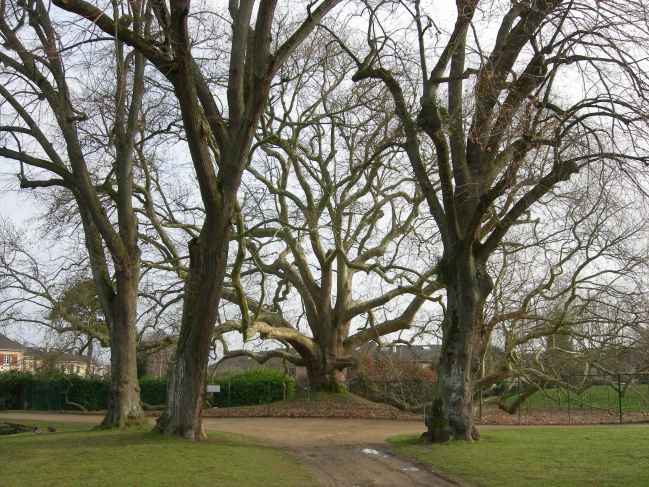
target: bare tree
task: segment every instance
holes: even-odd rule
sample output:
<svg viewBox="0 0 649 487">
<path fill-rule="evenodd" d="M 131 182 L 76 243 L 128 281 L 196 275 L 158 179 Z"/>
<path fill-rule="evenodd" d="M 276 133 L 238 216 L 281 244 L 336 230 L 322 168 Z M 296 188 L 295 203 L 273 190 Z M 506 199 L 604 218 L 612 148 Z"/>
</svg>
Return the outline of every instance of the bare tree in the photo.
<svg viewBox="0 0 649 487">
<path fill-rule="evenodd" d="M 80 45 L 75 38 L 69 47 L 61 43 L 71 40 L 57 32 L 58 24 L 50 16 L 48 7 L 40 0 L 15 4 L 3 2 L 0 11 L 0 33 L 4 42 L 4 48 L 0 55 L 3 66 L 3 85 L 0 90 L 5 110 L 2 130 L 5 145 L 0 151 L 1 157 L 20 162 L 20 188 L 48 188 L 58 186 L 66 189 L 73 194 L 82 224 L 93 276 L 108 328 L 111 347 L 111 385 L 107 413 L 102 424 L 105 428 L 148 423 L 140 406 L 135 359 L 137 291 L 138 286 L 140 250 L 138 246 L 137 220 L 132 203 L 132 157 L 144 90 L 145 57 L 137 51 L 126 52 L 123 42 L 114 42 L 114 110 L 109 115 L 112 120 L 113 162 L 104 174 L 92 173 L 88 167 L 88 156 L 78 127 L 89 117 L 81 108 L 85 99 L 79 97 L 71 85 L 67 62 L 74 63 L 69 51 Z M 116 227 L 106 213 L 96 182 L 101 177 L 115 180 Z M 148 28 L 147 17 L 137 4 L 129 10 L 134 32 L 144 35 Z M 104 248 L 104 243 L 110 253 L 115 276 L 115 288 L 112 283 Z M 120 13 L 120 6 L 114 2 L 113 8 L 116 15 Z M 81 44 L 90 42 L 82 38 Z"/>
<path fill-rule="evenodd" d="M 391 110 L 385 110 L 386 96 L 374 87 L 347 86 L 351 64 L 343 62 L 331 45 L 316 39 L 300 51 L 301 56 L 281 71 L 283 81 L 271 91 L 271 100 L 262 120 L 257 142 L 242 186 L 245 196 L 237 221 L 238 251 L 222 298 L 238 306 L 236 322 L 246 341 L 258 332 L 263 340 L 277 340 L 296 349 L 299 357 L 278 349 L 263 353 L 226 349 L 220 361 L 246 354 L 261 363 L 278 356 L 307 369 L 308 378 L 322 388 L 338 390 L 349 366 L 363 376 L 362 364 L 351 354 L 368 341 L 392 340 L 398 332 L 403 343 L 409 343 L 424 330 L 409 331 L 418 312 L 443 285 L 436 280 L 436 261 L 433 250 L 439 242 L 433 226 L 419 212 L 423 200 L 396 140 L 400 135 Z"/>
<path fill-rule="evenodd" d="M 151 3 L 156 22 L 157 37 L 144 38 L 96 6 L 81 0 L 53 2 L 56 6 L 84 17 L 104 33 L 127 43 L 148 59 L 172 84 L 181 112 L 188 145 L 194 166 L 206 215 L 199 237 L 190 241 L 190 257 L 181 330 L 165 413 L 159 419 L 157 427 L 168 435 L 180 435 L 191 440 L 204 438 L 201 419 L 202 399 L 211 337 L 216 319 L 221 289 L 226 269 L 233 210 L 242 174 L 258 122 L 264 108 L 272 80 L 281 66 L 339 0 L 324 0 L 316 7 L 311 3 L 301 14 L 305 19 L 291 32 L 282 32 L 281 42 L 273 42 L 272 35 L 277 6 L 276 0 L 261 0 L 254 16 L 254 0 L 229 1 L 232 33 L 226 50 L 230 60 L 226 78 L 227 94 L 223 103 L 211 92 L 207 79 L 192 54 L 189 20 L 191 4 L 189 0 Z M 283 24 L 292 24 L 290 17 L 283 19 Z M 138 8 L 142 9 L 143 2 L 136 2 Z M 220 107 L 227 106 L 227 116 Z M 209 152 L 212 144 L 214 160 Z"/>
<path fill-rule="evenodd" d="M 0 294 L 2 303 L 0 307 L 0 325 L 7 327 L 29 325 L 52 336 L 60 335 L 64 341 L 81 353 L 95 339 L 102 347 L 110 348 L 110 335 L 88 264 L 88 255 L 78 249 L 74 240 L 67 246 L 62 246 L 60 240 L 47 253 L 42 249 L 43 239 L 39 234 L 35 240 L 26 233 L 22 233 L 5 224 L 0 230 Z M 177 341 L 177 334 L 168 334 L 152 340 L 144 336 L 154 328 L 140 315 L 140 325 L 136 331 L 135 350 L 139 352 L 153 353 Z M 157 310 L 159 315 L 164 310 Z"/>
<path fill-rule="evenodd" d="M 424 11 L 420 1 L 407 2 L 366 3 L 368 53 L 360 56 L 350 45 L 345 48 L 358 67 L 354 80 L 380 79 L 392 96 L 395 110 L 404 130 L 403 145 L 441 235 L 444 251 L 438 268 L 446 287 L 447 309 L 443 325 L 443 348 L 438 367 L 438 390 L 427 420 L 429 441 L 474 440 L 479 436 L 473 424 L 473 381 L 481 366 L 477 353 L 485 330 L 484 307 L 494 283 L 486 265 L 514 224 L 547 193 L 593 162 L 604 161 L 630 172 L 629 164 L 648 161 L 642 140 L 646 137 L 646 2 L 576 2 L 557 0 L 517 1 L 506 7 L 495 1 L 457 0 L 454 27 L 445 31 L 442 24 Z M 413 21 L 406 29 L 389 21 L 409 14 Z M 421 150 L 424 138 L 434 145 L 434 156 Z M 567 77 L 578 81 L 571 92 L 563 86 Z M 409 100 L 420 95 L 418 109 L 412 109 Z"/>
<path fill-rule="evenodd" d="M 613 373 L 643 373 L 649 364 L 640 345 L 647 324 L 645 275 L 646 269 L 646 202 L 640 191 L 628 186 L 626 180 L 604 164 L 595 164 L 588 167 L 566 185 L 543 198 L 532 217 L 512 230 L 491 259 L 490 270 L 495 277 L 494 289 L 486 307 L 485 333 L 478 352 L 482 365 L 476 378 L 482 382 L 482 390 L 488 392 L 496 382 L 520 380 L 527 385 L 523 400 L 549 384 L 565 384 L 565 375 L 579 375 L 579 390 L 584 391 L 591 386 L 605 383 L 617 389 L 618 385 Z M 488 399 L 511 413 L 517 412 L 518 402 L 505 404 L 512 391 Z M 583 184 L 581 178 L 588 178 L 589 184 Z M 578 385 L 573 376 L 571 385 Z"/>
</svg>

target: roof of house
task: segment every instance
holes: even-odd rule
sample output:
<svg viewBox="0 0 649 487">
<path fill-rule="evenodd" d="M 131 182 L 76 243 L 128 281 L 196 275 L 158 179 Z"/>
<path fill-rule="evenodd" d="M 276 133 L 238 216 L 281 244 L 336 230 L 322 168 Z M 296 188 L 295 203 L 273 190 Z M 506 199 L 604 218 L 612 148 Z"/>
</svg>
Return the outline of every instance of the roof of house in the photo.
<svg viewBox="0 0 649 487">
<path fill-rule="evenodd" d="M 5 351 L 26 351 L 27 347 L 15 341 L 10 339 L 4 335 L 0 333 L 0 352 Z"/>
<path fill-rule="evenodd" d="M 52 363 L 75 363 L 88 364 L 88 357 L 75 353 L 63 352 L 59 350 L 46 350 L 38 348 L 28 348 L 25 354 L 25 357 L 43 360 L 52 360 Z M 95 360 L 92 360 L 92 364 L 96 364 Z"/>
<path fill-rule="evenodd" d="M 238 356 L 240 357 L 235 357 L 225 360 L 219 367 L 219 369 L 249 369 L 255 367 L 281 367 L 283 362 L 281 358 L 274 357 L 262 364 L 247 356 Z M 216 364 L 213 364 L 208 367 L 208 370 L 212 370 Z"/>
</svg>

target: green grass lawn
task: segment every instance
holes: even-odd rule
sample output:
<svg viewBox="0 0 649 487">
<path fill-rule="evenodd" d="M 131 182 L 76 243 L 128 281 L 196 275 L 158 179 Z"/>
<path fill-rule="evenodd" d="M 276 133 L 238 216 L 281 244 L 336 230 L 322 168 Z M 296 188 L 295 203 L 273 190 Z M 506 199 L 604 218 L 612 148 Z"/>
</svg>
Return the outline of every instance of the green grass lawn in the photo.
<svg viewBox="0 0 649 487">
<path fill-rule="evenodd" d="M 254 439 L 231 434 L 208 432 L 209 441 L 192 443 L 178 437 L 164 438 L 148 429 L 136 429 L 125 431 L 104 431 L 92 429 L 88 424 L 51 423 L 20 421 L 21 425 L 38 425 L 45 433 L 44 437 L 29 433 L 0 437 L 0 453 L 2 472 L 0 485 L 63 486 L 113 485 L 118 486 L 191 486 L 220 485 L 301 487 L 319 485 L 305 466 L 285 453 Z M 56 433 L 46 433 L 47 425 L 57 429 Z"/>
<path fill-rule="evenodd" d="M 531 429 L 502 429 L 481 431 L 483 441 L 472 443 L 453 442 L 441 445 L 423 445 L 419 439 L 410 435 L 396 437 L 391 439 L 399 453 L 412 457 L 423 463 L 475 486 L 576 487 L 614 486 L 643 487 L 649 485 L 649 428 L 618 428 L 609 427 L 576 429 L 565 428 Z"/>
</svg>

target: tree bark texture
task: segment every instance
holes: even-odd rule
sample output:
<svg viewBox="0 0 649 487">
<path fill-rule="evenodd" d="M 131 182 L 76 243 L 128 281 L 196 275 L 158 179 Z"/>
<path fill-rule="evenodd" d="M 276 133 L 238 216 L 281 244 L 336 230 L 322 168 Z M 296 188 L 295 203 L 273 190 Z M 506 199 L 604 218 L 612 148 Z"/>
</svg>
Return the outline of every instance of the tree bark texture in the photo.
<svg viewBox="0 0 649 487">
<path fill-rule="evenodd" d="M 208 354 L 211 341 L 213 322 L 216 318 L 218 295 L 215 300 L 205 296 L 207 290 L 215 290 L 214 284 L 218 277 L 216 273 L 218 265 L 216 261 L 225 262 L 225 255 L 218 259 L 211 258 L 209 262 L 205 260 L 208 256 L 202 236 L 197 239 L 192 239 L 189 244 L 190 265 L 185 285 L 185 293 L 183 315 L 179 339 L 173 367 L 165 411 L 158 420 L 155 428 L 166 436 L 179 435 L 191 441 L 206 439 L 202 424 L 202 411 Z"/>
<path fill-rule="evenodd" d="M 440 263 L 440 269 L 447 286 L 447 308 L 442 325 L 443 333 L 442 349 L 437 367 L 438 380 L 432 408 L 429 412 L 426 419 L 428 441 L 443 442 L 450 440 L 478 440 L 479 434 L 473 422 L 474 377 L 479 367 L 478 351 L 484 327 L 484 305 L 493 285 L 484 263 L 475 257 L 467 245 L 461 251 Z"/>
<path fill-rule="evenodd" d="M 114 311 L 115 319 L 109 330 L 111 346 L 111 381 L 108 400 L 107 412 L 101 424 L 101 428 L 118 428 L 132 426 L 143 426 L 149 424 L 140 403 L 140 390 L 137 377 L 136 344 L 136 316 L 139 274 L 139 267 L 138 262 L 126 269 L 118 269 L 116 273 L 117 290 Z"/>
</svg>

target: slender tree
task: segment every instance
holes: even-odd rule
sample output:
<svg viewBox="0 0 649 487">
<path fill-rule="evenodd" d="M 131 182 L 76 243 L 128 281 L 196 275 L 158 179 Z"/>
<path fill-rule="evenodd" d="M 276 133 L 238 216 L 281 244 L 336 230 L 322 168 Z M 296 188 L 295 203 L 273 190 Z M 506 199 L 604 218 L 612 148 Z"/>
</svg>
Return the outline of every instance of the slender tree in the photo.
<svg viewBox="0 0 649 487">
<path fill-rule="evenodd" d="M 148 424 L 140 405 L 136 368 L 136 327 L 140 256 L 138 243 L 137 220 L 132 203 L 132 155 L 145 88 L 144 81 L 145 57 L 137 52 L 126 52 L 123 43 L 117 40 L 113 44 L 114 72 L 112 113 L 107 114 L 112 120 L 111 138 L 112 160 L 107 173 L 93 173 L 89 167 L 89 158 L 79 126 L 89 118 L 82 108 L 84 99 L 76 96 L 66 61 L 74 62 L 64 53 L 63 36 L 50 16 L 49 8 L 40 0 L 16 3 L 3 2 L 0 6 L 0 34 L 4 42 L 0 55 L 4 80 L 0 90 L 5 109 L 2 130 L 5 143 L 0 150 L 0 157 L 20 163 L 20 188 L 64 188 L 72 194 L 81 221 L 92 274 L 108 329 L 111 349 L 111 382 L 107 413 L 101 425 L 106 428 Z M 95 181 L 103 177 L 115 181 L 115 189 L 108 192 L 114 197 L 117 222 L 111 221 L 100 196 L 111 184 L 97 185 Z M 147 18 L 137 5 L 133 5 L 129 17 L 133 23 L 133 33 L 142 34 L 147 30 Z M 119 4 L 113 3 L 114 13 L 120 12 Z M 112 263 L 106 258 L 105 247 L 110 253 Z M 114 285 L 110 273 L 111 265 L 114 270 Z"/>
</svg>

